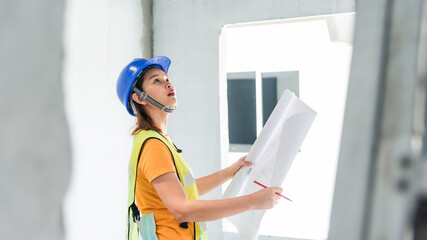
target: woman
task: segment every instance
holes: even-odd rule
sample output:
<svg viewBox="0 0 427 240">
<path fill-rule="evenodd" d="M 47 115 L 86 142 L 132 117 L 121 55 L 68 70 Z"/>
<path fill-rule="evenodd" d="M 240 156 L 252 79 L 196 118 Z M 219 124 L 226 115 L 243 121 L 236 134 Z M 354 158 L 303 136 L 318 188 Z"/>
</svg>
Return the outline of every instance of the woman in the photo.
<svg viewBox="0 0 427 240">
<path fill-rule="evenodd" d="M 219 219 L 254 209 L 270 209 L 277 203 L 279 197 L 276 193 L 282 193 L 280 188 L 267 188 L 249 195 L 229 199 L 215 200 L 198 200 L 200 195 L 207 193 L 233 177 L 242 166 L 250 166 L 251 162 L 245 161 L 245 156 L 229 167 L 208 176 L 194 180 L 190 170 L 181 155 L 181 150 L 174 145 L 167 133 L 167 126 L 168 114 L 174 111 L 177 103 L 176 93 L 168 75 L 168 69 L 171 62 L 167 57 L 159 56 L 148 60 L 142 59 L 135 59 L 122 70 L 117 83 L 117 94 L 129 113 L 137 118 L 137 126 L 133 132 L 134 142 L 129 168 L 130 174 L 129 179 L 128 224 L 127 239 L 138 239 L 138 232 L 146 239 L 207 239 L 207 234 L 204 222 Z"/>
</svg>

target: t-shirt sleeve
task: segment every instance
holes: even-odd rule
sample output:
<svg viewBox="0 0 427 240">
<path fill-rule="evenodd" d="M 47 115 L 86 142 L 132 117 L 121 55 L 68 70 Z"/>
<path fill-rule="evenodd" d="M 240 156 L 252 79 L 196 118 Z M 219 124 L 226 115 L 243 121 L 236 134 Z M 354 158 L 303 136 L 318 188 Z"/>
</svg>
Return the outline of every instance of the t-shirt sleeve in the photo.
<svg viewBox="0 0 427 240">
<path fill-rule="evenodd" d="M 139 162 L 138 169 L 147 179 L 150 183 L 156 178 L 166 173 L 172 172 L 176 172 L 171 153 L 167 147 L 164 143 L 157 139 L 147 139 L 143 147 Z"/>
</svg>

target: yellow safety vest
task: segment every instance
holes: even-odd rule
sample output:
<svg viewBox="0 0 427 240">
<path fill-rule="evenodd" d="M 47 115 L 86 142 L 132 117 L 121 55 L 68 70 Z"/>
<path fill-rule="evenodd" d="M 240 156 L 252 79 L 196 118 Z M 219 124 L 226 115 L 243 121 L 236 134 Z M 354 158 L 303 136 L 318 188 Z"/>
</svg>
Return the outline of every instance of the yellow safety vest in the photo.
<svg viewBox="0 0 427 240">
<path fill-rule="evenodd" d="M 128 207 L 127 230 L 127 240 L 139 240 L 138 234 L 139 234 L 137 222 L 135 221 L 140 219 L 140 214 L 136 206 L 135 193 L 137 172 L 139 159 L 142 148 L 146 140 L 153 138 L 158 139 L 164 143 L 171 152 L 178 177 L 185 192 L 187 199 L 191 200 L 195 200 L 199 199 L 199 196 L 196 184 L 189 167 L 183 158 L 180 150 L 170 143 L 164 136 L 157 132 L 152 130 L 142 130 L 134 135 L 133 145 L 131 157 L 129 164 L 129 184 Z M 207 240 L 207 233 L 206 224 L 203 222 L 194 222 L 195 235 L 195 240 Z"/>
</svg>

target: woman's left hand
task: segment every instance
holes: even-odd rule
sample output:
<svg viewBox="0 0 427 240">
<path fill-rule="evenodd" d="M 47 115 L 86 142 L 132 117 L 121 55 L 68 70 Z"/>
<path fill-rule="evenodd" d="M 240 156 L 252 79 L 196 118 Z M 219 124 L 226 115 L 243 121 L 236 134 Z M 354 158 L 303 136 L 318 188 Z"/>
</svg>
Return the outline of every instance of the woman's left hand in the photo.
<svg viewBox="0 0 427 240">
<path fill-rule="evenodd" d="M 245 160 L 247 156 L 243 156 L 237 161 L 233 164 L 228 167 L 223 169 L 219 171 L 204 177 L 196 179 L 197 189 L 198 187 L 199 196 L 200 196 L 212 190 L 227 181 L 234 177 L 234 176 L 242 167 L 247 166 L 251 166 L 254 164 L 253 163 Z"/>
<path fill-rule="evenodd" d="M 230 166 L 227 169 L 230 175 L 229 177 L 231 178 L 239 171 L 241 167 L 246 166 L 252 166 L 252 162 L 248 161 L 245 160 L 247 156 L 248 155 L 241 157 L 240 159 Z"/>
</svg>

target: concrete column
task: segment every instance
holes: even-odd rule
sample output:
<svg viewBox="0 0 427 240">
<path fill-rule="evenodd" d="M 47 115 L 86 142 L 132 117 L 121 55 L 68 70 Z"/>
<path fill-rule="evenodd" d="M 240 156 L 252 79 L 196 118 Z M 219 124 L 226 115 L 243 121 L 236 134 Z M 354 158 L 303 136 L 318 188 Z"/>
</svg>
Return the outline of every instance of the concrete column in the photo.
<svg viewBox="0 0 427 240">
<path fill-rule="evenodd" d="M 0 1 L 0 120 L 1 124 L 0 139 L 0 239 L 28 239 L 37 240 L 62 239 L 64 234 L 62 207 L 63 198 L 68 186 L 70 171 L 70 144 L 68 128 L 64 112 L 61 74 L 63 66 L 63 51 L 62 44 L 64 9 L 65 0 L 17 0 L 15 1 Z"/>
<path fill-rule="evenodd" d="M 329 239 L 347 239 L 351 240 L 380 239 L 407 239 L 413 209 L 416 184 L 413 182 L 421 151 L 420 127 L 415 124 L 420 122 L 416 107 L 425 107 L 415 103 L 417 89 L 425 90 L 423 85 L 419 83 L 416 75 L 422 1 L 414 0 L 409 4 L 404 0 L 384 0 L 375 2 L 363 1 L 358 2 L 354 50 L 342 139 L 340 157 L 337 175 Z"/>
<path fill-rule="evenodd" d="M 145 50 L 143 51 L 142 52 L 142 58 L 149 59 L 153 57 L 153 40 L 152 33 L 153 29 L 152 26 L 153 22 L 152 13 L 153 7 L 152 9 L 153 4 L 152 0 L 141 0 L 142 10 L 142 19 L 143 25 L 142 29 L 141 44 L 140 42 L 141 48 Z"/>
</svg>

